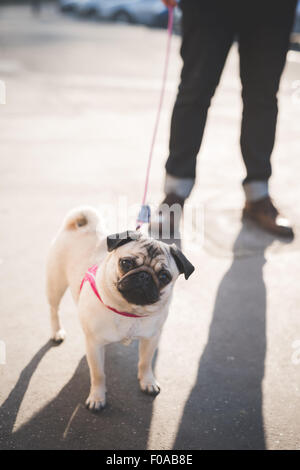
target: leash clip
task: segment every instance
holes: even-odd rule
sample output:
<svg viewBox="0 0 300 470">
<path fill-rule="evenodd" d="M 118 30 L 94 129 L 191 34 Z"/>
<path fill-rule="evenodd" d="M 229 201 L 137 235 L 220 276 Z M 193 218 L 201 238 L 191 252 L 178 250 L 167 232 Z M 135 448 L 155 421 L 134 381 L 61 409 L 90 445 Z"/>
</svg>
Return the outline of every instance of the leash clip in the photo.
<svg viewBox="0 0 300 470">
<path fill-rule="evenodd" d="M 142 205 L 140 211 L 138 215 L 137 222 L 139 224 L 150 223 L 151 214 L 151 210 L 149 205 Z"/>
</svg>

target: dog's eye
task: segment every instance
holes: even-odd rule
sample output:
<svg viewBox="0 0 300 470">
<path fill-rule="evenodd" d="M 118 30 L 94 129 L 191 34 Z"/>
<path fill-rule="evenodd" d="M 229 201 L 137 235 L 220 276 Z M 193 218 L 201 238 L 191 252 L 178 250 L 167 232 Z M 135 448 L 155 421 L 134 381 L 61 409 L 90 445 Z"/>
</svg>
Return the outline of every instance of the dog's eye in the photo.
<svg viewBox="0 0 300 470">
<path fill-rule="evenodd" d="M 123 272 L 127 272 L 131 269 L 133 268 L 133 261 L 129 259 L 121 259 L 119 263 L 120 263 L 120 266 Z"/>
<path fill-rule="evenodd" d="M 158 278 L 162 286 L 163 285 L 167 285 L 171 280 L 171 276 L 169 272 L 164 270 L 161 270 L 158 275 Z"/>
</svg>

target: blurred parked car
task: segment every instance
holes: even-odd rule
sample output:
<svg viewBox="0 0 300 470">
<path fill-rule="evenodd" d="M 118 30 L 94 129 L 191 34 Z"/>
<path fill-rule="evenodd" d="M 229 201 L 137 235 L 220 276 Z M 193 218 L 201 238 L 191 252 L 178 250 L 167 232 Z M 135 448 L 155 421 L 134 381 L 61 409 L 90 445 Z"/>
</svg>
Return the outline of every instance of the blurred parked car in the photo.
<svg viewBox="0 0 300 470">
<path fill-rule="evenodd" d="M 77 4 L 75 10 L 76 8 L 77 13 L 78 13 L 83 16 L 86 15 L 86 16 L 91 15 L 96 15 L 97 13 L 97 0 L 77 0 Z"/>
<path fill-rule="evenodd" d="M 154 26 L 166 26 L 168 19 L 168 10 L 160 0 L 77 0 L 76 11 L 80 14 L 89 14 L 93 13 L 103 19 L 107 19 L 127 23 L 139 23 Z"/>
<path fill-rule="evenodd" d="M 151 26 L 166 27 L 168 22 L 168 10 L 164 5 L 161 0 L 59 0 L 60 9 L 63 11 L 72 11 L 77 13 L 82 16 L 95 16 L 99 18 L 111 20 L 126 23 L 138 23 Z M 174 14 L 174 32 L 180 32 L 181 13 L 180 9 L 176 7 Z"/>
<path fill-rule="evenodd" d="M 300 0 L 299 0 L 297 4 L 296 11 L 296 13 L 294 25 L 293 32 L 298 33 L 300 33 Z"/>
<path fill-rule="evenodd" d="M 61 11 L 69 11 L 74 10 L 77 8 L 78 4 L 78 0 L 59 0 L 59 7 Z"/>
</svg>

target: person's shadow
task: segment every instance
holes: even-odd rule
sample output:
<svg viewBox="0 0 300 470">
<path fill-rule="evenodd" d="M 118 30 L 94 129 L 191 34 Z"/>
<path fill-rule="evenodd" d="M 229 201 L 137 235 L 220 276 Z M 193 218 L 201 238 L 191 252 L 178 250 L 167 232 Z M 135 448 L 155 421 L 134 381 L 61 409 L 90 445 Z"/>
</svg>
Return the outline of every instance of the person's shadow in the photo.
<svg viewBox="0 0 300 470">
<path fill-rule="evenodd" d="M 274 239 L 270 236 L 266 241 L 263 251 L 246 259 L 240 257 L 239 248 L 243 243 L 244 234 L 249 234 L 248 226 L 243 225 L 235 241 L 233 249 L 233 262 L 220 283 L 217 294 L 207 343 L 199 363 L 198 375 L 194 386 L 186 403 L 174 445 L 174 449 L 265 449 L 265 442 L 262 403 L 262 382 L 264 375 L 264 364 L 266 348 L 266 289 L 263 277 L 263 268 L 266 262 L 264 254 L 267 247 Z"/>
<path fill-rule="evenodd" d="M 143 394 L 139 389 L 137 378 L 137 363 L 138 355 L 136 342 L 128 347 L 116 344 L 109 345 L 106 350 L 106 366 L 108 397 L 107 407 L 99 413 L 93 413 L 87 410 L 84 405 L 89 389 L 89 373 L 85 355 L 80 361 L 72 377 L 53 400 L 45 406 L 17 430 L 13 432 L 14 425 L 23 399 L 32 376 L 42 359 L 52 345 L 49 340 L 35 355 L 22 372 L 16 385 L 0 409 L 0 449 L 120 449 L 146 449 L 152 413 L 152 407 L 154 398 Z"/>
</svg>

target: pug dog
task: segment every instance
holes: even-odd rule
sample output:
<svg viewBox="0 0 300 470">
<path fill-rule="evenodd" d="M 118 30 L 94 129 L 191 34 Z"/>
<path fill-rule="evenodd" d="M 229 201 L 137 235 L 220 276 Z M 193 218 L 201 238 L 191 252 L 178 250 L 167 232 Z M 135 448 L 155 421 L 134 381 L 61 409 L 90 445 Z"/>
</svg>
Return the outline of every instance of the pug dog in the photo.
<svg viewBox="0 0 300 470">
<path fill-rule="evenodd" d="M 159 394 L 160 387 L 153 374 L 152 361 L 169 308 L 173 288 L 176 280 L 181 273 L 187 280 L 195 268 L 175 245 L 168 245 L 160 241 L 149 238 L 138 231 L 129 231 L 119 234 L 106 236 L 101 228 L 101 221 L 97 212 L 92 207 L 74 209 L 66 217 L 60 230 L 52 243 L 47 260 L 47 294 L 51 315 L 52 339 L 56 342 L 62 342 L 65 337 L 65 332 L 60 322 L 58 311 L 60 301 L 68 286 L 78 307 L 80 321 L 85 335 L 86 352 L 90 373 L 90 392 L 85 404 L 89 409 L 97 411 L 103 408 L 106 402 L 106 391 L 104 367 L 104 353 L 105 345 L 116 342 L 128 344 L 134 339 L 139 339 L 138 378 L 141 390 L 150 394 Z"/>
</svg>

